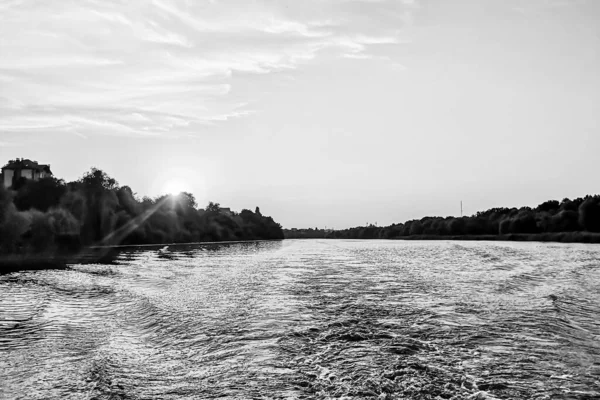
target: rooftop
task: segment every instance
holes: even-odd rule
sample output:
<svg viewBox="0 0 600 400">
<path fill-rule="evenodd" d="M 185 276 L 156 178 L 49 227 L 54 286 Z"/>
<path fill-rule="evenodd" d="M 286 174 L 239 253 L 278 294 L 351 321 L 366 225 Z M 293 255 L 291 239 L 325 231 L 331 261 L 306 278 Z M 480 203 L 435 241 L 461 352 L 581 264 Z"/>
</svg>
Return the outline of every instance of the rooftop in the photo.
<svg viewBox="0 0 600 400">
<path fill-rule="evenodd" d="M 17 158 L 17 159 L 9 161 L 2 169 L 9 169 L 13 170 L 20 169 L 25 169 L 42 170 L 51 173 L 50 169 L 50 165 L 43 164 L 39 164 L 38 162 L 27 159 L 21 159 Z"/>
</svg>

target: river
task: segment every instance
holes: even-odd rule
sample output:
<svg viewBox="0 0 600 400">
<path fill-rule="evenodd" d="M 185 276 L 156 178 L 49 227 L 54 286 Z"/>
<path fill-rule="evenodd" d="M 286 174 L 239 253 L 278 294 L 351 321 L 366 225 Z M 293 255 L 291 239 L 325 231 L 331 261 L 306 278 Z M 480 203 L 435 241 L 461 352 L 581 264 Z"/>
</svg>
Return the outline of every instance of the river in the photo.
<svg viewBox="0 0 600 400">
<path fill-rule="evenodd" d="M 73 265 L 65 270 L 26 271 L 0 275 L 0 399 L 196 399 L 209 398 L 254 399 L 366 398 L 389 399 L 600 399 L 600 245 L 496 242 L 304 240 L 275 242 L 124 248 L 113 265 Z"/>
</svg>

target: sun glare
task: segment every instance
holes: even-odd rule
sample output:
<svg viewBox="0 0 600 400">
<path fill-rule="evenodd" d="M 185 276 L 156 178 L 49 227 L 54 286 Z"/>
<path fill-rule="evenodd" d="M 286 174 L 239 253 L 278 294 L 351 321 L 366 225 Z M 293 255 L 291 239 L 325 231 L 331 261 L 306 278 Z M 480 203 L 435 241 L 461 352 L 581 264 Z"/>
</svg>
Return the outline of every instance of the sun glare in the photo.
<svg viewBox="0 0 600 400">
<path fill-rule="evenodd" d="M 184 182 L 176 180 L 172 180 L 172 181 L 167 182 L 164 187 L 164 192 L 168 194 L 176 195 L 182 192 L 189 191 L 189 189 L 188 185 Z"/>
</svg>

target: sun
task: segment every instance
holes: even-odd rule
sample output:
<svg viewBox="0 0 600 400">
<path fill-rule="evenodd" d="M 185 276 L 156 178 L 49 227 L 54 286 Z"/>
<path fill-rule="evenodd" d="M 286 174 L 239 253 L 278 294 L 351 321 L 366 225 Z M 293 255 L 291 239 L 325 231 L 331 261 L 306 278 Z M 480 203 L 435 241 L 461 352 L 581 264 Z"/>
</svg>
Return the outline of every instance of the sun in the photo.
<svg viewBox="0 0 600 400">
<path fill-rule="evenodd" d="M 176 195 L 182 192 L 189 192 L 189 185 L 183 181 L 179 180 L 170 180 L 164 185 L 164 189 L 163 189 L 167 194 Z"/>
</svg>

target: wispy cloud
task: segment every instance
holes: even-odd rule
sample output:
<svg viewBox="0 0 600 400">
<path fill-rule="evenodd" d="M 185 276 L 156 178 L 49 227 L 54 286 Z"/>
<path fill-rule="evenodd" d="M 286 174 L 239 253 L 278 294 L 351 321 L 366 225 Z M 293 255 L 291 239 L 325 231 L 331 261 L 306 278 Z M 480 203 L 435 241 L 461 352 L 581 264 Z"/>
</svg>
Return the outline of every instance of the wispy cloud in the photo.
<svg viewBox="0 0 600 400">
<path fill-rule="evenodd" d="M 37 2 L 32 0 L 0 1 L 0 82 L 2 86 L 0 132 L 34 132 L 46 130 L 69 132 L 84 137 L 96 134 L 139 136 L 158 135 L 188 135 L 204 127 L 253 114 L 258 111 L 239 104 L 253 100 L 239 97 L 231 80 L 234 73 L 267 74 L 285 70 L 295 70 L 310 63 L 318 63 L 322 55 L 342 57 L 353 63 L 353 59 L 377 59 L 385 61 L 389 58 L 369 54 L 370 47 L 397 44 L 406 40 L 401 29 L 410 22 L 410 16 L 415 7 L 415 1 L 376 0 L 282 1 L 277 2 L 156 0 L 152 1 L 91 1 Z"/>
</svg>

